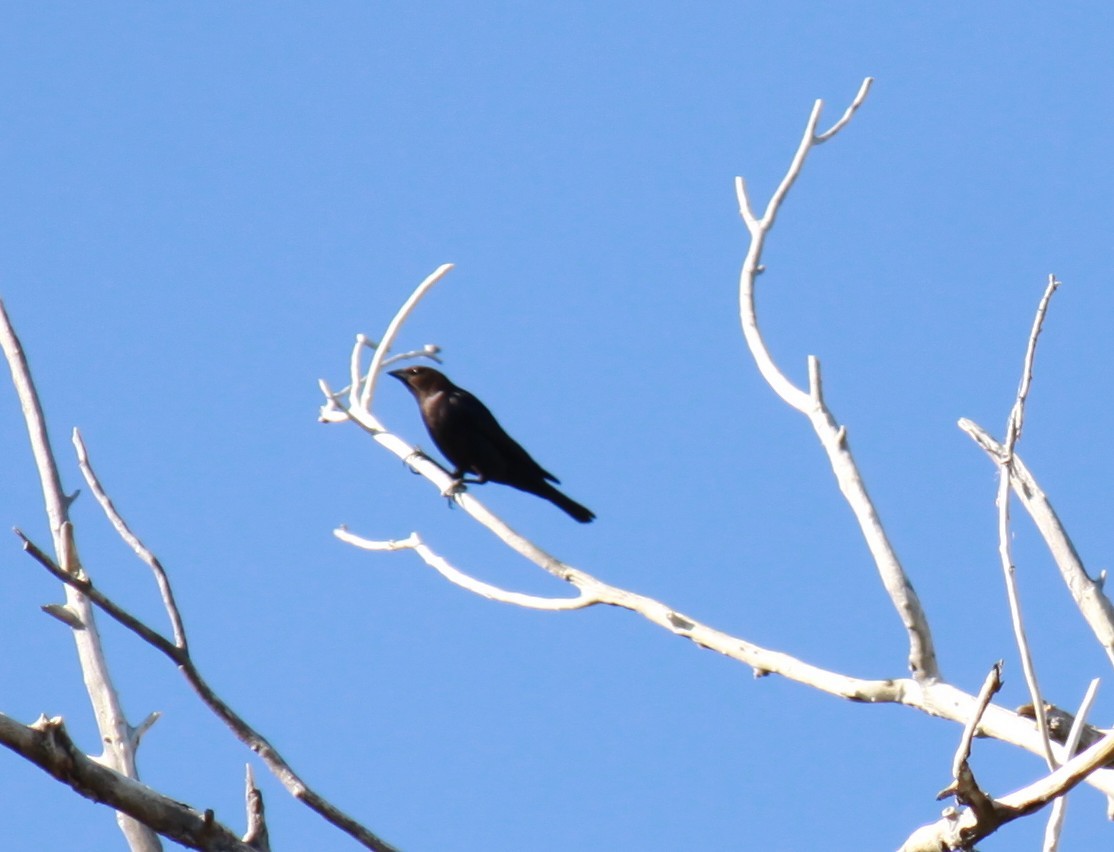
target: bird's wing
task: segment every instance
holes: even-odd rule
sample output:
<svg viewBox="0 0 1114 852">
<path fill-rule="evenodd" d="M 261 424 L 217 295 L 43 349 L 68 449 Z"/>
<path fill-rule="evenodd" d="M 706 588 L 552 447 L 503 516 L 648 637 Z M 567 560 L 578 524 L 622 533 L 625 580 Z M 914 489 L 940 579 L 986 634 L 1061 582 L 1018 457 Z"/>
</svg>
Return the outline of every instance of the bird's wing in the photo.
<svg viewBox="0 0 1114 852">
<path fill-rule="evenodd" d="M 450 393 L 445 413 L 447 434 L 471 437 L 467 447 L 440 447 L 453 463 L 473 471 L 483 477 L 499 481 L 506 481 L 543 479 L 558 482 L 556 478 L 537 463 L 502 427 L 487 407 L 469 392 L 457 389 Z"/>
</svg>

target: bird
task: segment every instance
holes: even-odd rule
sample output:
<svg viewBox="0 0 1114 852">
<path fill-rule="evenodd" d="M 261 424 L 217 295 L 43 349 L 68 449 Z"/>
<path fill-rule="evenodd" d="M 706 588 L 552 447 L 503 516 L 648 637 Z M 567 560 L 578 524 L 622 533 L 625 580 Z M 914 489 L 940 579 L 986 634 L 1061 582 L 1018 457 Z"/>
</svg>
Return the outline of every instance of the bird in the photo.
<svg viewBox="0 0 1114 852">
<path fill-rule="evenodd" d="M 413 366 L 388 372 L 405 385 L 417 401 L 423 421 L 433 442 L 454 467 L 451 475 L 460 483 L 482 484 L 489 481 L 501 483 L 550 501 L 580 523 L 588 523 L 595 519 L 595 514 L 554 487 L 559 480 L 539 465 L 501 426 L 486 406 L 470 392 L 456 385 L 438 370 L 423 366 Z M 471 473 L 476 479 L 465 479 Z"/>
</svg>

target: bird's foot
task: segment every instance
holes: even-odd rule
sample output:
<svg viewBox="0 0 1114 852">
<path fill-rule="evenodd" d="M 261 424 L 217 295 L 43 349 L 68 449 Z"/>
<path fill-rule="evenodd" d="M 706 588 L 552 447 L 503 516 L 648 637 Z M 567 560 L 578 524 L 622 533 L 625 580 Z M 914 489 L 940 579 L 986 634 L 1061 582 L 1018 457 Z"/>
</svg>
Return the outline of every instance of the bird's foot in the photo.
<svg viewBox="0 0 1114 852">
<path fill-rule="evenodd" d="M 402 464 L 413 474 L 417 475 L 420 472 L 412 465 L 411 460 L 416 458 L 425 459 L 429 459 L 429 456 L 420 448 L 416 448 L 408 455 L 402 459 Z"/>
<path fill-rule="evenodd" d="M 451 501 L 456 495 L 467 491 L 466 485 L 468 481 L 463 478 L 456 478 L 451 482 L 449 486 L 442 490 L 441 495 Z"/>
</svg>

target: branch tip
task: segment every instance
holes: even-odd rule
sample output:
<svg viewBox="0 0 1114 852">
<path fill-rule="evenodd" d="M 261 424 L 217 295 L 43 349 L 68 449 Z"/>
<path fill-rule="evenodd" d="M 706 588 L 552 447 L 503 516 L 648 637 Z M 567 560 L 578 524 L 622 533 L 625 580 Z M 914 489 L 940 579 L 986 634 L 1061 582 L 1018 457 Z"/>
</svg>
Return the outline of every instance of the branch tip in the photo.
<svg viewBox="0 0 1114 852">
<path fill-rule="evenodd" d="M 77 614 L 65 604 L 47 604 L 40 607 L 43 612 L 55 618 L 67 626 L 74 630 L 84 630 L 84 625 Z"/>
</svg>

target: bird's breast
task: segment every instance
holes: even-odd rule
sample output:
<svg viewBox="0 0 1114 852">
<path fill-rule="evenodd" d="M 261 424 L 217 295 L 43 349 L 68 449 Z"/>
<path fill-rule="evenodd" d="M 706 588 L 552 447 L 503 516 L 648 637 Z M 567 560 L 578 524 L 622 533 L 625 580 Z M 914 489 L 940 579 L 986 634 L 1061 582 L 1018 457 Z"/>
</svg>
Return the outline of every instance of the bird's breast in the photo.
<svg viewBox="0 0 1114 852">
<path fill-rule="evenodd" d="M 436 420 L 443 406 L 444 395 L 444 391 L 435 391 L 433 393 L 423 396 L 420 403 L 420 407 L 423 415 L 427 421 L 432 420 Z"/>
</svg>

